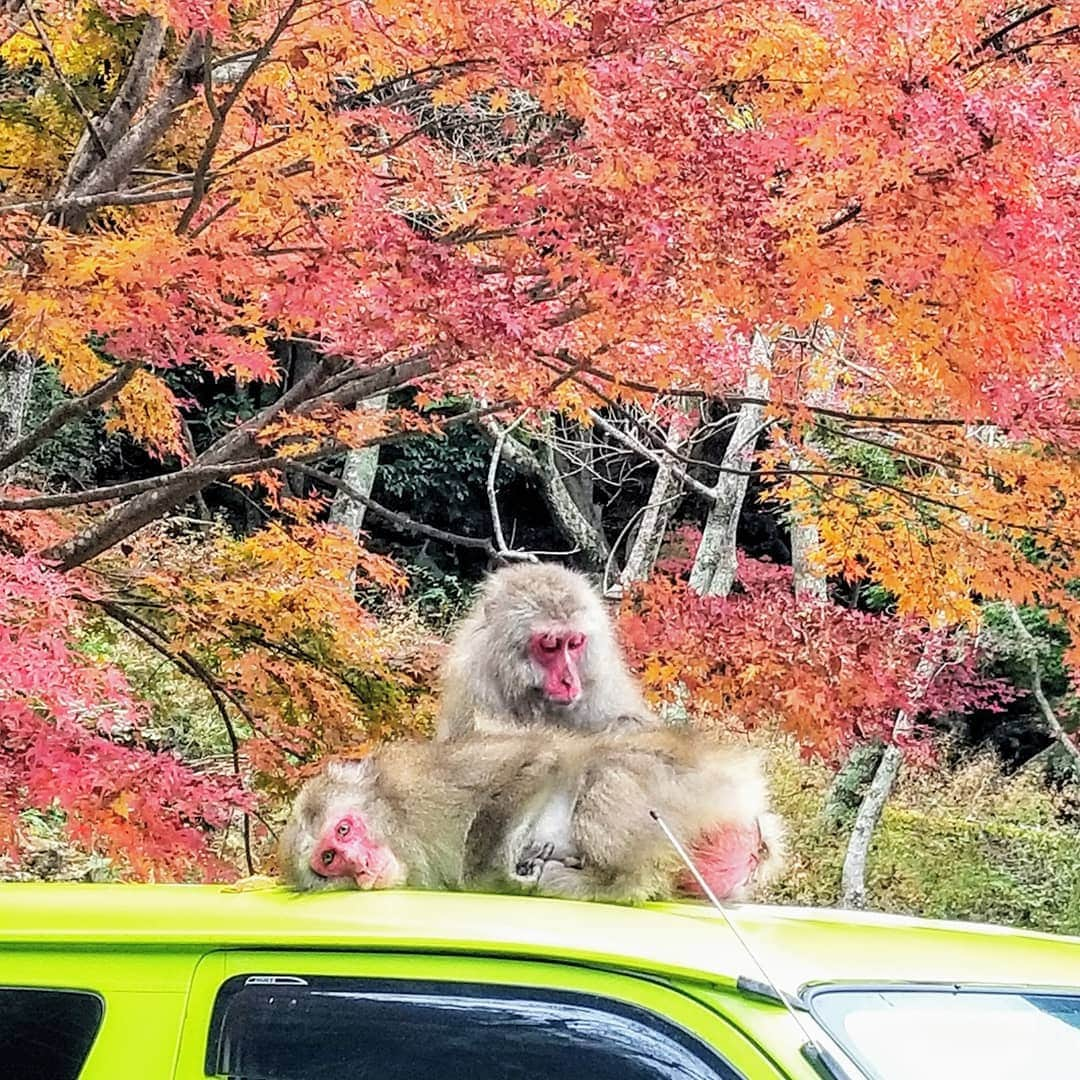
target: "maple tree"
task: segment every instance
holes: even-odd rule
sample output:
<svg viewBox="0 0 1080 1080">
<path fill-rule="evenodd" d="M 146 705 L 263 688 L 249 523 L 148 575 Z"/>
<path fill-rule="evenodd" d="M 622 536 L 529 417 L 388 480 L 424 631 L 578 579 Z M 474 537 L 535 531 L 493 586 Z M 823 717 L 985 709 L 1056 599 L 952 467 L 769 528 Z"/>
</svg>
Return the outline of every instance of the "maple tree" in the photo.
<svg viewBox="0 0 1080 1080">
<path fill-rule="evenodd" d="M 326 493 L 341 481 L 319 463 L 350 450 L 440 432 L 451 424 L 559 410 L 577 421 L 667 395 L 745 402 L 749 337 L 756 327 L 772 342 L 762 421 L 772 435 L 753 466 L 776 498 L 818 530 L 820 572 L 886 586 L 903 616 L 944 626 L 974 622 L 982 597 L 1045 605 L 1078 630 L 1080 609 L 1069 578 L 1077 536 L 1077 215 L 1078 79 L 1069 58 L 1080 18 L 1070 2 L 1001 10 L 983 0 L 908 0 L 739 3 L 374 0 L 325 5 L 308 0 L 16 0 L 0 13 L 3 67 L 0 328 L 2 343 L 54 368 L 72 398 L 0 452 L 0 471 L 16 467 L 72 419 L 96 409 L 161 463 L 155 474 L 78 491 L 0 490 L 6 573 L 37 576 L 24 593 L 26 636 L 70 631 L 77 591 L 213 689 L 264 776 L 299 767 L 298 742 L 330 748 L 395 728 L 416 704 L 392 650 L 353 603 L 346 566 L 359 566 L 361 579 L 394 587 L 399 572 L 325 524 Z M 844 672 L 817 666 L 818 687 L 787 681 L 791 720 L 811 746 L 837 746 L 884 709 L 902 705 L 914 638 L 902 627 L 871 651 L 883 683 L 853 682 L 821 720 L 820 695 Z M 172 556 L 158 522 L 212 485 L 233 479 L 264 507 L 273 525 L 235 543 L 221 537 L 204 563 Z M 194 449 L 184 431 L 198 404 L 180 388 L 187 374 L 280 388 L 246 417 Z M 794 655 L 769 607 L 733 598 L 761 630 L 742 673 Z M 357 672 L 398 685 L 398 705 L 355 719 Z M 690 625 L 670 662 L 687 672 L 717 659 Z M 397 527 L 490 553 L 492 538 L 453 536 L 396 513 Z M 838 665 L 870 623 L 833 619 Z M 641 443 L 684 468 L 679 453 L 643 425 Z M 73 657 L 64 669 L 88 701 L 94 679 Z M 282 372 L 282 343 L 308 356 L 293 378 Z M 50 730 L 65 731 L 77 714 L 48 706 Z M 409 386 L 381 411 L 353 407 Z M 778 586 L 753 581 L 750 594 L 767 599 Z M 424 407 L 449 400 L 467 404 L 433 414 Z M 694 605 L 695 619 L 724 614 Z"/>
</svg>

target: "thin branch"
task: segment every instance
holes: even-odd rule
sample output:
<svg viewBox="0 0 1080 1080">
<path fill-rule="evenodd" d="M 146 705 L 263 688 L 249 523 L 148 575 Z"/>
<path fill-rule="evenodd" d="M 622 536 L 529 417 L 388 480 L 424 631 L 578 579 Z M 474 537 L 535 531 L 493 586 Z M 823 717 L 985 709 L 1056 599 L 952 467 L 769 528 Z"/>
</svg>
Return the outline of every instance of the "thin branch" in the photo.
<svg viewBox="0 0 1080 1080">
<path fill-rule="evenodd" d="M 838 229 L 858 216 L 862 209 L 861 201 L 854 200 L 842 211 L 828 222 L 817 226 L 817 234 L 824 236 Z"/>
<path fill-rule="evenodd" d="M 495 546 L 500 557 L 508 557 L 513 555 L 506 542 L 502 526 L 495 484 L 497 473 L 501 460 L 503 448 L 511 432 L 523 420 L 523 415 L 506 427 L 500 426 L 493 449 L 487 475 L 487 491 L 489 506 L 493 527 Z M 531 561 L 536 561 L 534 555 Z"/>
<path fill-rule="evenodd" d="M 93 116 L 80 98 L 61 68 L 48 38 L 30 0 L 23 0 L 23 6 L 33 26 L 53 72 L 84 121 L 88 132 L 102 158 L 106 156 L 107 150 L 96 128 Z"/>
<path fill-rule="evenodd" d="M 1071 756 L 1078 766 L 1080 764 L 1080 748 L 1064 729 L 1043 690 L 1041 669 L 1034 638 L 1024 623 L 1015 604 L 1009 601 L 1006 606 L 1012 623 L 1019 637 L 1030 668 L 1032 681 L 1032 693 L 1053 736 Z"/>
<path fill-rule="evenodd" d="M 137 364 L 124 364 L 80 397 L 61 403 L 44 419 L 38 427 L 24 436 L 0 454 L 0 472 L 26 457 L 68 423 L 105 403 L 128 383 L 138 369 Z"/>
<path fill-rule="evenodd" d="M 230 754 L 233 772 L 239 783 L 244 786 L 240 755 L 240 743 L 234 724 L 223 699 L 224 694 L 255 728 L 254 719 L 226 688 L 222 687 L 207 668 L 186 650 L 173 651 L 156 627 L 114 602 L 106 600 L 94 600 L 95 604 L 109 616 L 155 651 L 172 662 L 176 667 L 198 680 L 208 691 L 223 722 L 230 745 Z M 254 873 L 254 862 L 250 839 L 250 827 L 244 827 L 245 860 L 250 874 Z M 248 814 L 245 810 L 244 819 L 247 824 Z"/>
<path fill-rule="evenodd" d="M 192 187 L 183 187 L 163 190 L 136 192 L 115 190 L 83 195 L 74 195 L 48 200 L 37 200 L 0 205 L 0 214 L 28 212 L 37 212 L 51 215 L 72 210 L 82 211 L 108 206 L 136 206 L 176 200 L 191 197 Z"/>
<path fill-rule="evenodd" d="M 533 557 L 528 553 L 508 551 L 498 551 L 490 539 L 465 536 L 438 529 L 391 510 L 374 500 L 343 480 L 294 459 L 286 467 L 343 492 L 376 516 L 380 517 L 401 530 L 451 545 L 485 551 L 489 556 L 514 560 L 531 561 Z"/>
<path fill-rule="evenodd" d="M 210 482 L 235 476 L 282 469 L 301 459 L 279 456 L 218 465 L 190 466 L 168 473 L 129 482 L 71 492 L 15 498 L 0 498 L 0 511 L 18 511 L 52 509 L 127 498 L 148 492 L 185 484 L 193 480 Z M 322 453 L 303 456 L 303 460 L 316 460 L 337 451 L 331 448 Z"/>
<path fill-rule="evenodd" d="M 292 0 L 275 25 L 271 32 L 255 53 L 250 63 L 237 79 L 216 112 L 211 103 L 212 125 L 195 170 L 190 200 L 182 213 L 175 230 L 177 236 L 186 233 L 205 196 L 208 185 L 208 176 L 214 155 L 223 133 L 229 113 L 240 97 L 249 81 L 265 61 L 292 19 L 305 0 Z M 207 90 L 208 95 L 212 100 L 212 92 Z"/>
</svg>

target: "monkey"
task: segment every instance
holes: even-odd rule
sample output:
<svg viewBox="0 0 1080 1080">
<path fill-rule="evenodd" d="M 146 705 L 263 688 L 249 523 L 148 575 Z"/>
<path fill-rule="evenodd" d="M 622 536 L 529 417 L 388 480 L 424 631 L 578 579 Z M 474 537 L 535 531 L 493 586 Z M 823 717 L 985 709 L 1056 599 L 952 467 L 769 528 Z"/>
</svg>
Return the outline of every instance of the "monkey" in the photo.
<svg viewBox="0 0 1080 1080">
<path fill-rule="evenodd" d="M 468 879 L 487 881 L 495 888 L 580 899 L 631 902 L 667 897 L 676 892 L 700 896 L 701 890 L 651 813 L 655 810 L 686 848 L 713 893 L 720 899 L 742 900 L 774 879 L 782 868 L 784 841 L 781 819 L 769 809 L 769 794 L 759 756 L 748 750 L 726 748 L 685 732 L 663 729 L 598 737 L 561 739 L 556 746 L 542 747 L 518 771 L 514 781 L 483 807 L 468 834 L 465 868 Z"/>
<path fill-rule="evenodd" d="M 587 732 L 648 729 L 658 724 L 626 666 L 604 603 L 583 575 L 556 564 L 520 564 L 499 569 L 487 579 L 472 610 L 454 635 L 442 673 L 442 689 L 436 739 L 455 739 L 478 730 L 511 730 L 525 726 L 546 725 Z"/>
<path fill-rule="evenodd" d="M 478 738 L 459 743 L 409 742 L 383 744 L 361 759 L 332 760 L 302 786 L 278 845 L 280 873 L 288 886 L 299 891 L 358 888 L 366 890 L 404 886 L 425 889 L 452 889 L 464 887 L 463 863 L 468 832 L 488 794 L 508 782 L 531 748 L 526 742 L 492 736 L 489 742 Z"/>
<path fill-rule="evenodd" d="M 673 729 L 591 735 L 533 727 L 517 733 L 478 733 L 451 741 L 388 744 L 359 761 L 331 763 L 302 789 L 282 837 L 280 862 L 286 883 L 296 890 L 409 887 L 518 892 L 568 898 L 632 902 L 671 897 L 678 890 L 694 894 L 678 856 L 649 812 L 655 809 L 682 842 L 693 850 L 707 882 L 720 899 L 742 899 L 776 875 L 783 855 L 780 820 L 768 810 L 768 793 L 759 761 L 747 752 L 723 748 Z"/>
</svg>

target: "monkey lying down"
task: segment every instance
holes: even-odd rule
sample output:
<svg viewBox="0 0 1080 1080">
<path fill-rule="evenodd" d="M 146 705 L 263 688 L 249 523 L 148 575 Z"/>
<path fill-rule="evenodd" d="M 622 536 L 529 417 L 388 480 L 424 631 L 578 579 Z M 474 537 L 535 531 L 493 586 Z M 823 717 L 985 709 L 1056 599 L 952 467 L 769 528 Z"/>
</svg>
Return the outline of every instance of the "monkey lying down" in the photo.
<svg viewBox="0 0 1080 1080">
<path fill-rule="evenodd" d="M 409 887 L 533 893 L 549 896 L 627 902 L 701 893 L 650 812 L 654 809 L 688 849 L 712 891 L 722 899 L 743 899 L 780 869 L 782 833 L 778 817 L 769 812 L 766 783 L 757 756 L 666 729 L 618 735 L 587 735 L 549 729 L 507 734 L 472 735 L 450 742 L 395 743 L 382 746 L 361 760 L 333 762 L 302 788 L 281 841 L 280 863 L 285 881 L 296 890 Z"/>
</svg>

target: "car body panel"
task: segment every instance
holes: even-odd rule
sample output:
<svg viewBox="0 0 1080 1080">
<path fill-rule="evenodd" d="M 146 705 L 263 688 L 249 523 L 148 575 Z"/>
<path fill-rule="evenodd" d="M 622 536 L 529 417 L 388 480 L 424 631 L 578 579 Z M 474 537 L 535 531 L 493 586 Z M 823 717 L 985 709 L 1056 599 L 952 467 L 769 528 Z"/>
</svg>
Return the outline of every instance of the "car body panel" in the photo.
<svg viewBox="0 0 1080 1080">
<path fill-rule="evenodd" d="M 154 1080 L 201 1078 L 210 1012 L 219 986 L 233 974 L 334 975 L 427 979 L 573 990 L 640 1004 L 697 1033 L 751 1077 L 808 1079 L 816 1075 L 800 1052 L 807 1037 L 765 985 L 771 980 L 789 996 L 824 983 L 923 983 L 1080 988 L 1080 939 L 985 926 L 813 909 L 731 905 L 722 912 L 695 902 L 627 906 L 514 896 L 417 891 L 335 892 L 299 896 L 276 887 L 247 890 L 220 886 L 32 884 L 0 884 L 0 985 L 83 989 L 100 994 L 106 1002 L 105 1019 L 80 1080 L 97 1080 L 134 1075 Z M 766 990 L 764 995 L 745 992 L 747 978 Z"/>
<path fill-rule="evenodd" d="M 234 891 L 222 886 L 33 884 L 0 884 L 0 948 L 6 944 L 213 947 L 363 948 L 550 958 L 732 986 L 739 976 L 761 979 L 754 956 L 764 961 L 774 983 L 791 993 L 812 982 L 896 980 L 1075 986 L 1080 975 L 1080 939 L 989 926 L 813 909 L 731 904 L 723 915 L 703 903 L 651 904 L 637 907 L 518 896 L 398 890 L 297 895 L 280 888 Z M 748 955 L 739 938 L 748 941 L 755 956 Z"/>
</svg>

